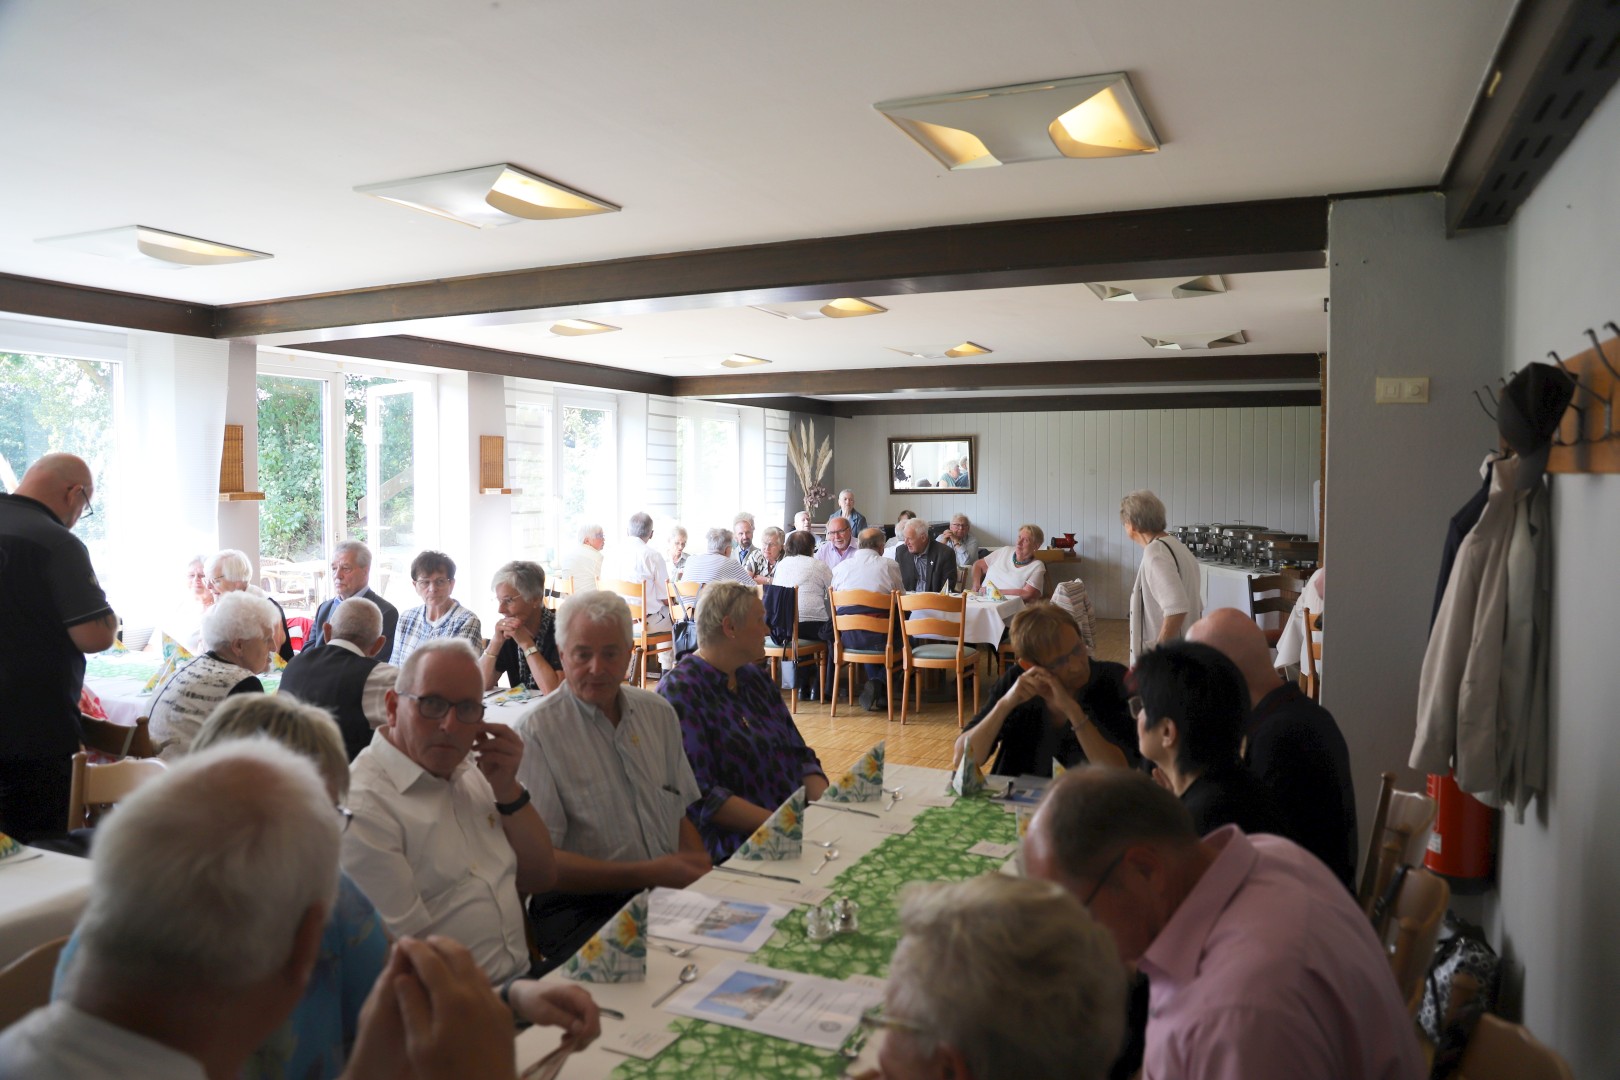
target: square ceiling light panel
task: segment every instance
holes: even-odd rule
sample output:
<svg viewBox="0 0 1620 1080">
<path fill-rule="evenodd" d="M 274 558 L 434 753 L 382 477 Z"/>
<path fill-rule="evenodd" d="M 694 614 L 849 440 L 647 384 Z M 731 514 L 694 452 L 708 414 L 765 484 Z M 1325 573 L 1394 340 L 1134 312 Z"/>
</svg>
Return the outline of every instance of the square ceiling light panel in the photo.
<svg viewBox="0 0 1620 1080">
<path fill-rule="evenodd" d="M 735 369 L 739 368 L 746 368 L 764 365 L 771 363 L 769 360 L 744 354 L 730 354 L 718 363 L 722 367 Z"/>
<path fill-rule="evenodd" d="M 536 220 L 549 220 L 616 212 L 621 208 L 505 163 L 396 181 L 355 186 L 356 192 L 477 228 L 489 228 Z"/>
<path fill-rule="evenodd" d="M 549 333 L 560 336 L 587 336 L 618 331 L 622 328 L 608 324 L 582 319 L 565 319 L 549 325 Z"/>
<path fill-rule="evenodd" d="M 774 305 L 755 305 L 756 310 L 779 317 L 799 321 L 851 318 L 886 313 L 888 309 L 865 299 L 853 297 L 843 297 L 825 301 L 812 301 L 794 304 Z"/>
<path fill-rule="evenodd" d="M 138 225 L 132 225 L 102 230 L 40 239 L 39 243 L 58 246 L 134 264 L 174 270 L 203 266 L 225 265 L 274 258 L 271 254 Z"/>
<path fill-rule="evenodd" d="M 1187 279 L 1179 278 L 1146 279 L 1109 282 L 1088 282 L 1085 286 L 1102 300 L 1113 302 L 1136 302 L 1167 299 L 1190 299 L 1222 294 L 1227 291 L 1224 279 L 1217 275 Z"/>
<path fill-rule="evenodd" d="M 915 359 L 935 359 L 960 358 L 990 354 L 993 350 L 968 340 L 955 345 L 945 344 L 937 344 L 903 347 L 886 347 L 892 350 Z"/>
<path fill-rule="evenodd" d="M 1155 153 L 1161 144 L 1125 73 L 1114 73 L 983 89 L 938 96 L 890 100 L 873 105 L 952 171 L 1059 158 L 1099 158 Z"/>
<path fill-rule="evenodd" d="M 1216 334 L 1187 334 L 1162 336 L 1144 336 L 1143 340 L 1155 349 L 1177 351 L 1218 349 L 1247 344 L 1249 340 L 1243 330 Z"/>
</svg>

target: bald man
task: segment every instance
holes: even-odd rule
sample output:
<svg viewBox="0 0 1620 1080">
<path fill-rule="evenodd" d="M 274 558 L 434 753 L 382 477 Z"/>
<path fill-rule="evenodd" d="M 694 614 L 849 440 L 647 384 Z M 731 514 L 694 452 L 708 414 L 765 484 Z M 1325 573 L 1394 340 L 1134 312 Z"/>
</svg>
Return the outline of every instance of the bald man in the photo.
<svg viewBox="0 0 1620 1080">
<path fill-rule="evenodd" d="M 1354 795 L 1347 745 L 1333 717 L 1275 670 L 1264 634 L 1251 616 L 1237 609 L 1223 607 L 1207 614 L 1188 631 L 1186 639 L 1208 645 L 1226 655 L 1238 668 L 1248 688 L 1253 710 L 1244 735 L 1243 761 L 1255 778 L 1270 791 L 1282 821 L 1282 833 L 1320 858 L 1353 892 L 1358 839 Z"/>
<path fill-rule="evenodd" d="M 54 452 L 35 460 L 12 494 L 0 494 L 0 658 L 0 795 L 0 830 L 23 842 L 64 833 L 73 755 L 79 749 L 78 706 L 85 668 L 85 654 L 105 650 L 115 641 L 118 621 L 97 581 L 86 547 L 70 530 L 91 509 L 95 481 L 86 462 L 72 455 Z"/>
</svg>

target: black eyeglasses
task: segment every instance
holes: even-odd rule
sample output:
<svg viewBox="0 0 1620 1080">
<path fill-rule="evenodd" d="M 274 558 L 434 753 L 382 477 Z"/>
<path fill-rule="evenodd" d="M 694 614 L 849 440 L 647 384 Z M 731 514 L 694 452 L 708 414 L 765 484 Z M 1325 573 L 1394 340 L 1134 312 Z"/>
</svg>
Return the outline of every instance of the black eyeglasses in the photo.
<svg viewBox="0 0 1620 1080">
<path fill-rule="evenodd" d="M 95 510 L 91 504 L 92 498 L 90 492 L 83 485 L 79 485 L 79 490 L 84 498 L 84 508 L 80 516 L 83 518 L 92 518 L 95 514 Z"/>
<path fill-rule="evenodd" d="M 453 708 L 458 722 L 469 725 L 479 723 L 485 714 L 485 705 L 480 701 L 466 701 L 453 703 L 441 697 L 434 695 L 401 694 L 400 697 L 418 701 L 417 709 L 423 717 L 432 720 L 442 720 Z"/>
<path fill-rule="evenodd" d="M 1107 865 L 1091 891 L 1082 902 L 1082 906 L 1089 912 L 1092 902 L 1121 863 L 1127 851 L 1122 849 Z"/>
</svg>

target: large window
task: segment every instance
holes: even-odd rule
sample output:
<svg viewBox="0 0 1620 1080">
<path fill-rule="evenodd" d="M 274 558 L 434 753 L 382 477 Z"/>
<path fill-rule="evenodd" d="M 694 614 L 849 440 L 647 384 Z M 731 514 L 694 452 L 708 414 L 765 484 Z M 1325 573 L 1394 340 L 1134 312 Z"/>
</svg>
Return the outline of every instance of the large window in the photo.
<svg viewBox="0 0 1620 1080">
<path fill-rule="evenodd" d="M 507 394 L 507 431 L 508 483 L 520 492 L 512 497 L 512 544 L 517 557 L 536 561 L 548 566 L 555 564 L 558 551 L 557 514 L 553 498 L 554 486 L 552 472 L 552 404 L 549 396 L 509 390 Z"/>
<path fill-rule="evenodd" d="M 688 550 L 703 551 L 702 535 L 707 529 L 717 527 L 730 528 L 740 506 L 740 460 L 738 420 L 734 412 L 678 416 L 676 420 L 676 496 L 677 518 L 689 530 Z"/>
<path fill-rule="evenodd" d="M 610 535 L 616 535 L 613 519 L 617 514 L 618 479 L 614 413 L 611 407 L 572 403 L 564 400 L 561 410 L 560 450 L 561 543 L 569 543 L 583 525 L 593 523 L 604 525 Z"/>
<path fill-rule="evenodd" d="M 614 399 L 533 380 L 510 378 L 506 379 L 508 484 L 521 492 L 512 498 L 512 542 L 515 555 L 553 568 L 575 542 L 582 525 L 602 524 L 611 538 L 619 533 L 616 410 Z"/>
</svg>

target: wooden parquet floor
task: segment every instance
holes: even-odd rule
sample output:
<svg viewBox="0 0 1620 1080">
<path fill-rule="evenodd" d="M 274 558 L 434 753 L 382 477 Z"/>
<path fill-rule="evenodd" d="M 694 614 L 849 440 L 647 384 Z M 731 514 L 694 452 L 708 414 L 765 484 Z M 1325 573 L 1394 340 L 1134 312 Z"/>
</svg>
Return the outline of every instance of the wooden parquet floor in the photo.
<svg viewBox="0 0 1620 1080">
<path fill-rule="evenodd" d="M 909 712 L 904 727 L 900 723 L 897 702 L 894 722 L 887 721 L 885 712 L 867 713 L 857 701 L 851 706 L 840 699 L 837 717 L 832 717 L 829 704 L 822 702 L 802 702 L 794 719 L 807 743 L 816 751 L 828 775 L 843 771 L 879 740 L 887 738 L 886 758 L 889 762 L 948 769 L 958 733 L 953 681 L 945 681 L 943 697 L 939 688 L 925 693 L 921 712 Z M 1097 658 L 1124 663 L 1128 654 L 1128 628 L 1125 620 L 1097 620 Z M 973 689 L 969 683 L 964 715 L 971 718 Z M 981 693 L 981 707 L 992 683 L 990 679 Z"/>
</svg>

